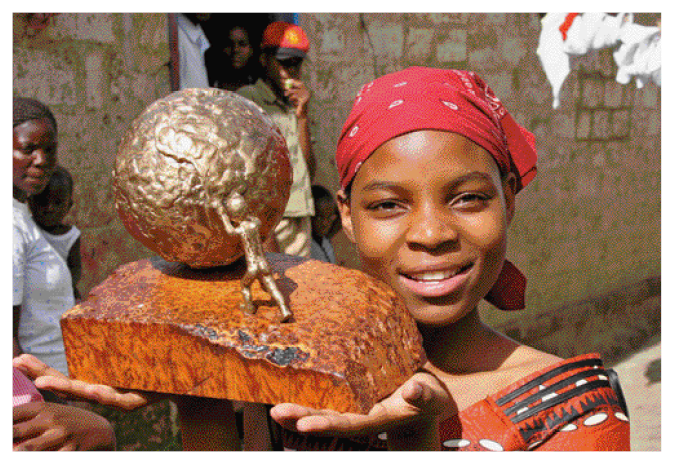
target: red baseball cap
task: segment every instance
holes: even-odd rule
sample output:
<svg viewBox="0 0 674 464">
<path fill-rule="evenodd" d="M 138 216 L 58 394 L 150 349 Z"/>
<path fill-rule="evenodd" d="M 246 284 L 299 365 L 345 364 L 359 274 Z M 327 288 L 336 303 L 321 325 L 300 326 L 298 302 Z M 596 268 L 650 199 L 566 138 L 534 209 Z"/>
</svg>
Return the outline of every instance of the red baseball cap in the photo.
<svg viewBox="0 0 674 464">
<path fill-rule="evenodd" d="M 297 25 L 285 22 L 273 22 L 267 26 L 264 32 L 261 45 L 262 49 L 269 48 L 277 48 L 275 56 L 280 60 L 298 57 L 304 58 L 309 49 L 309 41 L 307 36 L 303 29 Z"/>
</svg>

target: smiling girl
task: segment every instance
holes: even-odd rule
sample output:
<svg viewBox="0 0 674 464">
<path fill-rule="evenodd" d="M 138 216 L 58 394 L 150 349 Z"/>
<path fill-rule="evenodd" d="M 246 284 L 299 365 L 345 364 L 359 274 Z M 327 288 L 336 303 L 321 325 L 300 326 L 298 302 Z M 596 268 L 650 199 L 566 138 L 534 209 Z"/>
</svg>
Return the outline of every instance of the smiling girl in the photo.
<svg viewBox="0 0 674 464">
<path fill-rule="evenodd" d="M 526 279 L 506 258 L 507 229 L 515 214 L 515 196 L 536 174 L 536 158 L 533 135 L 517 124 L 483 80 L 471 72 L 422 68 L 411 68 L 379 78 L 361 88 L 339 139 L 336 157 L 341 186 L 338 201 L 344 231 L 354 243 L 365 271 L 389 284 L 399 295 L 417 322 L 428 361 L 422 369 L 365 415 L 314 409 L 295 404 L 278 404 L 271 409 L 271 416 L 284 428 L 275 448 L 329 450 L 629 450 L 629 420 L 617 380 L 597 354 L 587 354 L 565 360 L 522 345 L 481 323 L 477 305 L 484 298 L 502 311 L 523 309 Z M 88 389 L 114 404 L 142 403 L 144 399 L 133 393 L 122 394 L 105 386 L 88 387 L 74 380 L 61 390 L 82 391 Z M 53 387 L 64 380 L 43 378 L 40 385 Z"/>
<path fill-rule="evenodd" d="M 524 308 L 525 277 L 505 258 L 508 226 L 515 214 L 515 194 L 536 175 L 536 155 L 533 135 L 517 124 L 483 80 L 471 72 L 416 67 L 386 75 L 362 87 L 340 137 L 336 155 L 341 187 L 338 198 L 344 231 L 356 247 L 364 270 L 389 284 L 398 293 L 417 322 L 428 359 L 423 369 L 365 415 L 343 414 L 285 403 L 272 408 L 272 417 L 284 427 L 284 445 L 291 448 L 481 450 L 629 450 L 629 422 L 598 355 L 591 354 L 565 360 L 517 343 L 481 323 L 477 304 L 484 298 L 504 311 Z"/>
</svg>

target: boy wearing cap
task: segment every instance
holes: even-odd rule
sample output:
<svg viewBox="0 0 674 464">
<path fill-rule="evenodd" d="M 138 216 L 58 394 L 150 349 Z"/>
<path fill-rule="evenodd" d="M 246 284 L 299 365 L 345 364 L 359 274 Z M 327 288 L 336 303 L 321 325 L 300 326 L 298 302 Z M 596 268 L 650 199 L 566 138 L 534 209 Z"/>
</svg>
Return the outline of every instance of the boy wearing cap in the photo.
<svg viewBox="0 0 674 464">
<path fill-rule="evenodd" d="M 311 218 L 314 214 L 314 207 L 311 192 L 311 181 L 315 166 L 315 162 L 311 145 L 308 112 L 308 104 L 310 97 L 310 91 L 300 79 L 301 68 L 310 44 L 305 33 L 299 26 L 284 22 L 275 22 L 268 25 L 263 34 L 260 58 L 262 76 L 253 84 L 242 87 L 236 92 L 262 107 L 277 124 L 286 140 L 293 168 L 293 183 L 288 203 L 282 220 L 275 230 L 276 240 L 281 252 L 288 254 L 309 257 L 311 248 Z"/>
</svg>

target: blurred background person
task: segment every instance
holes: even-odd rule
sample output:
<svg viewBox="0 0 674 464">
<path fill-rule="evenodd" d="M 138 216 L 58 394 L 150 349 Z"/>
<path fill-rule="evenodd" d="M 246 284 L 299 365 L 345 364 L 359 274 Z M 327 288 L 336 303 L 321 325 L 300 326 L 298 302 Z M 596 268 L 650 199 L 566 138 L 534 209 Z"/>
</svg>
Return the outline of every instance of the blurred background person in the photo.
<svg viewBox="0 0 674 464">
<path fill-rule="evenodd" d="M 252 84 L 242 87 L 236 92 L 260 106 L 278 126 L 287 143 L 293 171 L 293 181 L 289 199 L 282 219 L 274 233 L 280 252 L 309 258 L 311 250 L 311 218 L 314 214 L 314 207 L 311 195 L 311 182 L 314 175 L 316 161 L 313 154 L 310 126 L 309 107 L 311 92 L 301 77 L 302 67 L 310 45 L 305 31 L 299 26 L 285 22 L 273 22 L 267 26 L 262 36 L 260 60 L 263 75 Z"/>
<path fill-rule="evenodd" d="M 206 22 L 210 17 L 210 13 L 181 13 L 176 15 L 178 39 L 179 55 L 178 71 L 179 75 L 179 89 L 192 88 L 209 88 L 208 75 L 204 57 L 205 53 L 210 48 L 210 43 L 202 27 L 202 23 Z"/>
<path fill-rule="evenodd" d="M 40 193 L 29 198 L 28 203 L 34 220 L 42 231 L 45 238 L 66 262 L 71 275 L 76 303 L 81 297 L 77 285 L 81 279 L 82 269 L 80 247 L 80 240 L 81 232 L 76 226 L 64 223 L 64 219 L 73 206 L 73 192 L 74 182 L 70 173 L 63 166 L 57 166 L 55 171 L 45 189 Z"/>
<path fill-rule="evenodd" d="M 206 53 L 205 58 L 207 67 L 209 71 L 209 84 L 213 87 L 234 91 L 246 85 L 253 84 L 260 74 L 258 49 L 259 39 L 252 29 L 240 24 L 232 24 L 228 26 L 222 42 L 213 44 Z"/>
<path fill-rule="evenodd" d="M 327 189 L 319 184 L 312 186 L 312 194 L 314 202 L 315 215 L 311 218 L 312 230 L 311 258 L 335 264 L 336 262 L 333 246 L 331 240 L 341 229 L 341 222 L 336 201 Z"/>
<path fill-rule="evenodd" d="M 37 100 L 15 97 L 13 101 L 13 357 L 17 356 L 24 352 L 32 354 L 42 361 L 67 375 L 68 371 L 60 324 L 62 314 L 74 306 L 74 298 L 71 274 L 64 259 L 51 246 L 34 220 L 27 206 L 27 200 L 45 189 L 57 165 L 57 123 L 49 108 Z"/>
</svg>

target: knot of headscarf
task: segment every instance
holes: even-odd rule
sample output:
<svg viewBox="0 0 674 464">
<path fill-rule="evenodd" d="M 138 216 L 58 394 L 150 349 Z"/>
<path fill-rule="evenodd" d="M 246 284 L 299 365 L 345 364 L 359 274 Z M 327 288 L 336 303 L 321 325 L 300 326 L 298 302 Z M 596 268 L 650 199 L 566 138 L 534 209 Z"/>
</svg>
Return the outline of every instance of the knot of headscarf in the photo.
<svg viewBox="0 0 674 464">
<path fill-rule="evenodd" d="M 487 84 L 474 72 L 415 67 L 383 76 L 363 86 L 357 95 L 351 112 L 346 121 L 339 139 L 336 154 L 336 161 L 341 187 L 347 189 L 360 167 L 377 148 L 387 141 L 403 134 L 420 130 L 443 130 L 463 135 L 489 152 L 503 174 L 511 172 L 517 176 L 517 192 L 535 177 L 537 157 L 534 136 L 515 121 Z M 486 297 L 487 301 L 504 310 L 523 309 L 526 279 L 516 267 L 506 260 L 496 283 Z"/>
</svg>

